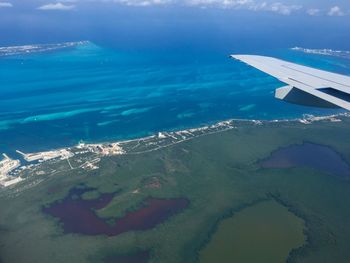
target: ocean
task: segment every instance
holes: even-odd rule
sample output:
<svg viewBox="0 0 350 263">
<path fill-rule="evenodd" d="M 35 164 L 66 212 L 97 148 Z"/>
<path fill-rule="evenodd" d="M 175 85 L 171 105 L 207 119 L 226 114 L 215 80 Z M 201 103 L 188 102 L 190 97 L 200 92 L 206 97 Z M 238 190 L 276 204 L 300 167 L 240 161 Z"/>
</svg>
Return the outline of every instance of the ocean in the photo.
<svg viewBox="0 0 350 263">
<path fill-rule="evenodd" d="M 81 141 L 88 142 L 102 142 L 128 139 L 146 136 L 161 131 L 177 130 L 204 125 L 227 119 L 274 119 L 299 118 L 305 114 L 324 115 L 341 112 L 340 110 L 325 110 L 289 104 L 274 98 L 274 90 L 285 85 L 279 81 L 240 62 L 228 58 L 229 53 L 218 51 L 197 52 L 182 50 L 123 50 L 86 41 L 79 42 L 4 48 L 0 48 L 0 152 L 13 153 L 17 149 L 27 152 L 43 150 L 74 145 Z M 291 49 L 280 49 L 256 51 L 256 54 L 273 56 L 298 63 L 344 74 L 350 74 L 350 63 L 349 54 L 323 50 Z"/>
</svg>

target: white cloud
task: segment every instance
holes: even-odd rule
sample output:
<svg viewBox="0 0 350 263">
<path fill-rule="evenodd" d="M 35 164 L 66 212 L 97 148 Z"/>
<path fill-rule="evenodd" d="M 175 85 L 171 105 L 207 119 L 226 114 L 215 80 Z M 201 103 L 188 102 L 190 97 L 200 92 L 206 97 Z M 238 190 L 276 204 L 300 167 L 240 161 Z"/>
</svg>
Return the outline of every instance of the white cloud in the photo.
<svg viewBox="0 0 350 263">
<path fill-rule="evenodd" d="M 328 10 L 328 11 L 324 9 L 324 3 L 320 2 L 320 3 L 315 0 L 309 0 L 314 4 L 319 3 L 319 6 L 312 6 L 301 0 L 222 0 L 85 0 L 85 2 L 101 2 L 117 3 L 122 5 L 143 7 L 168 5 L 181 6 L 190 6 L 202 8 L 211 8 L 232 9 L 247 10 L 264 12 L 274 12 L 274 13 L 287 16 L 296 13 L 302 13 L 311 16 L 320 16 L 324 15 L 335 16 L 342 16 L 347 14 L 337 5 Z M 55 0 L 60 2 L 55 4 L 51 4 L 40 7 L 40 9 L 49 10 L 57 9 L 64 10 L 69 10 L 74 8 L 76 3 L 84 2 L 83 0 Z"/>
<path fill-rule="evenodd" d="M 275 12 L 282 15 L 290 15 L 295 11 L 299 10 L 303 8 L 303 6 L 299 5 L 288 5 L 277 2 L 271 3 L 264 2 L 260 3 L 254 3 L 249 6 L 250 11 L 251 10 L 258 11 L 268 11 Z"/>
<path fill-rule="evenodd" d="M 333 16 L 344 16 L 350 13 L 344 11 L 337 5 L 330 8 L 328 11 L 324 9 L 324 3 L 320 2 L 320 3 L 315 0 L 309 0 L 315 3 L 319 3 L 320 6 L 313 7 L 307 4 L 304 4 L 305 1 L 299 0 L 287 0 L 289 1 L 281 0 L 84 0 L 50 0 L 53 1 L 57 1 L 59 2 L 47 4 L 39 7 L 37 9 L 46 10 L 70 10 L 76 7 L 77 3 L 86 2 L 114 2 L 123 5 L 140 7 L 173 5 L 180 6 L 190 6 L 202 8 L 210 8 L 233 9 L 257 11 L 273 12 L 282 15 L 291 15 L 298 12 L 306 14 L 310 16 L 320 16 L 324 15 Z M 7 0 L 0 0 L 1 1 L 5 1 Z M 1 2 L 0 3 L 1 8 Z"/>
<path fill-rule="evenodd" d="M 13 7 L 12 3 L 8 2 L 0 2 L 0 8 L 8 8 Z"/>
<path fill-rule="evenodd" d="M 312 16 L 316 16 L 320 15 L 321 11 L 321 10 L 316 8 L 313 8 L 309 9 L 305 12 L 309 15 Z"/>
<path fill-rule="evenodd" d="M 277 2 L 272 4 L 265 10 L 269 10 L 283 15 L 289 15 L 293 12 L 298 10 L 302 8 L 302 6 L 300 5 L 286 5 L 279 2 Z"/>
<path fill-rule="evenodd" d="M 333 6 L 335 7 L 331 7 L 327 14 L 329 15 L 327 16 L 344 16 L 344 13 L 339 6 Z"/>
<path fill-rule="evenodd" d="M 114 2 L 130 6 L 145 6 L 160 5 L 164 5 L 172 2 L 169 0 L 114 0 Z"/>
<path fill-rule="evenodd" d="M 54 4 L 52 3 L 44 5 L 41 6 L 36 9 L 43 10 L 60 10 L 64 11 L 71 10 L 75 8 L 75 5 L 66 5 L 60 2 Z"/>
<path fill-rule="evenodd" d="M 203 8 L 208 8 L 210 7 L 228 9 L 244 9 L 256 11 L 269 11 L 284 15 L 289 15 L 293 12 L 302 8 L 302 5 L 289 5 L 278 2 L 269 3 L 265 2 L 258 2 L 255 0 L 158 0 L 164 3 L 170 3 L 183 5 L 190 6 L 197 6 Z M 121 3 L 126 2 L 131 6 L 130 2 L 134 3 L 141 0 L 114 0 Z M 151 0 L 145 0 L 148 1 L 153 1 Z"/>
<path fill-rule="evenodd" d="M 249 5 L 254 3 L 253 0 L 185 0 L 183 3 L 186 5 L 193 6 L 208 7 L 227 8 L 237 8 L 248 7 Z"/>
</svg>

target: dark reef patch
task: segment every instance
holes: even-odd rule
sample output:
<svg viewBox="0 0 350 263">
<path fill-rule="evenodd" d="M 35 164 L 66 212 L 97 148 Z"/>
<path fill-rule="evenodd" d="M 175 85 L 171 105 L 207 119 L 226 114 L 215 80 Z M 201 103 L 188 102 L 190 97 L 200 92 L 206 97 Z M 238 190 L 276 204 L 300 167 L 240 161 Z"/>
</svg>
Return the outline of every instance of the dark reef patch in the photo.
<svg viewBox="0 0 350 263">
<path fill-rule="evenodd" d="M 145 230 L 150 229 L 161 223 L 173 215 L 184 209 L 189 205 L 189 201 L 185 198 L 163 199 L 149 198 L 144 201 L 144 206 L 136 211 L 129 212 L 123 217 L 114 221 L 114 224 L 109 224 L 103 219 L 96 215 L 95 210 L 102 209 L 111 202 L 116 193 L 102 193 L 98 199 L 86 200 L 81 198 L 82 194 L 93 189 L 73 188 L 63 200 L 53 203 L 51 206 L 43 208 L 43 212 L 57 218 L 62 222 L 64 233 L 77 233 L 85 235 L 100 235 L 115 236 L 128 231 L 139 230 Z"/>
<path fill-rule="evenodd" d="M 304 167 L 308 167 L 332 174 L 337 176 L 346 177 L 350 177 L 350 168 L 349 164 L 345 162 L 340 154 L 339 154 L 330 147 L 306 142 L 300 145 L 293 145 L 283 148 L 281 148 L 273 152 L 270 157 L 260 162 L 260 166 L 263 168 L 289 168 L 301 166 Z"/>
<path fill-rule="evenodd" d="M 143 251 L 136 253 L 132 254 L 120 255 L 111 255 L 104 258 L 103 262 L 108 263 L 147 263 L 149 259 L 150 255 L 149 251 Z"/>
</svg>

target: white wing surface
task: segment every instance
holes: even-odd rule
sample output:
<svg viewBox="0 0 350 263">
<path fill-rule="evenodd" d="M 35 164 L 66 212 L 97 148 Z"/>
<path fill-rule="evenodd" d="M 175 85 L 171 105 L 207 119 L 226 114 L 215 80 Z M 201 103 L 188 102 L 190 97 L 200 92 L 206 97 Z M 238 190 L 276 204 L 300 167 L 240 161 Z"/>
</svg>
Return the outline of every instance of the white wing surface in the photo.
<svg viewBox="0 0 350 263">
<path fill-rule="evenodd" d="M 287 84 L 288 86 L 277 89 L 276 88 L 275 97 L 288 102 L 310 106 L 332 108 L 343 108 L 350 111 L 350 77 L 348 76 L 338 74 L 312 68 L 270 57 L 251 55 L 231 55 L 232 58 L 239 60 L 264 72 L 274 77 Z"/>
</svg>

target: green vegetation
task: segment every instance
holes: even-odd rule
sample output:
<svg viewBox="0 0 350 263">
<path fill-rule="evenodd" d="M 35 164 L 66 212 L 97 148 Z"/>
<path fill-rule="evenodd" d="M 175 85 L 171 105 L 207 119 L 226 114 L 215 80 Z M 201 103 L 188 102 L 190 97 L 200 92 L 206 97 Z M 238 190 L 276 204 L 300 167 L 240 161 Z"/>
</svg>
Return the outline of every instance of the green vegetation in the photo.
<svg viewBox="0 0 350 263">
<path fill-rule="evenodd" d="M 305 222 L 305 235 L 307 239 L 304 246 L 291 252 L 288 258 L 288 262 L 347 262 L 350 257 L 348 246 L 350 242 L 350 177 L 339 177 L 308 168 L 299 167 L 288 169 L 261 169 L 258 165 L 259 160 L 266 158 L 276 149 L 307 141 L 332 147 L 349 163 L 350 159 L 350 119 L 344 118 L 343 122 L 320 122 L 307 125 L 295 122 L 275 123 L 256 125 L 243 122 L 237 124 L 237 128 L 232 130 L 200 137 L 149 153 L 108 157 L 102 159 L 99 170 L 62 172 L 50 177 L 34 175 L 21 186 L 16 189 L 0 190 L 0 262 L 102 262 L 106 255 L 124 255 L 139 251 L 150 251 L 150 262 L 182 263 L 187 262 L 198 262 L 222 222 L 232 215 L 232 219 L 253 205 L 265 200 L 275 200 L 290 211 L 288 215 L 295 218 L 291 213 Z M 96 212 L 102 218 L 121 217 L 128 211 L 137 209 L 146 197 L 167 198 L 186 197 L 190 202 L 190 207 L 151 230 L 128 232 L 113 237 L 64 234 L 61 225 L 58 220 L 43 213 L 41 208 L 65 197 L 68 191 L 79 184 L 95 188 L 97 192 L 86 194 L 87 199 L 100 193 L 113 192 L 118 193 L 107 207 Z M 26 187 L 36 178 L 46 179 L 35 187 Z M 285 247 L 276 251 L 275 257 L 287 253 Z M 288 250 L 297 247 L 300 243 L 288 244 Z M 57 168 L 66 166 L 67 162 L 57 163 Z M 282 215 L 268 214 L 267 217 L 278 217 Z"/>
<path fill-rule="evenodd" d="M 82 194 L 82 199 L 86 200 L 90 200 L 97 199 L 100 197 L 100 193 L 99 192 L 95 190 L 90 190 L 92 191 L 88 191 Z"/>
<path fill-rule="evenodd" d="M 293 249 L 299 248 L 303 245 L 305 240 L 303 232 L 304 224 L 302 220 L 289 212 L 287 208 L 274 201 L 263 201 L 247 208 L 222 221 L 209 244 L 203 250 L 200 255 L 201 263 L 219 262 L 223 263 L 228 262 L 240 262 L 251 263 L 255 262 L 266 263 L 274 263 L 286 262 L 289 252 Z"/>
</svg>

